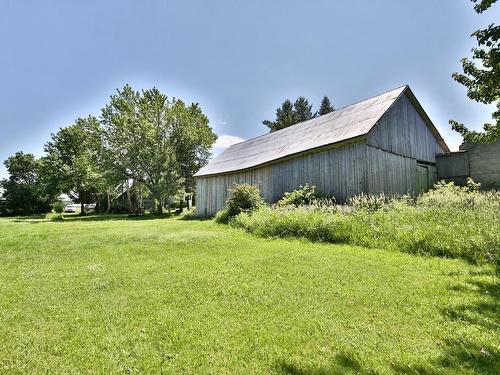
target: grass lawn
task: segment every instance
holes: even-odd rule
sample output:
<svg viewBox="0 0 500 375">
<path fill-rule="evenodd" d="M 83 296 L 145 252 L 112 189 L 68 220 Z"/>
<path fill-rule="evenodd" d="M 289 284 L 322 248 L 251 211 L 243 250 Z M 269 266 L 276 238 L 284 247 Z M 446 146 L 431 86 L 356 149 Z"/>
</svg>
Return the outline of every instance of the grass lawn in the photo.
<svg viewBox="0 0 500 375">
<path fill-rule="evenodd" d="M 107 373 L 316 374 L 377 373 L 427 374 L 442 373 L 500 373 L 500 296 L 498 280 L 490 266 L 472 266 L 460 260 L 420 257 L 403 253 L 336 245 L 315 244 L 296 240 L 266 240 L 208 221 L 185 221 L 174 218 L 163 219 L 88 216 L 84 218 L 70 217 L 61 222 L 31 218 L 0 218 L 0 373 Z"/>
</svg>

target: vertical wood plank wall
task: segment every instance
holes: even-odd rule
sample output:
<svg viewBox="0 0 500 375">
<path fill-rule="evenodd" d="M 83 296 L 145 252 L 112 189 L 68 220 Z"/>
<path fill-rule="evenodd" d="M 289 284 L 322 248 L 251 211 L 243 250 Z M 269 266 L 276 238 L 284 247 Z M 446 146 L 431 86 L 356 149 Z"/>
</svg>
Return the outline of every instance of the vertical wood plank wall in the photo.
<svg viewBox="0 0 500 375">
<path fill-rule="evenodd" d="M 368 188 L 366 192 L 372 194 L 378 194 L 383 193 L 389 195 L 399 195 L 410 194 L 415 191 L 416 183 L 416 159 L 394 154 L 371 146 L 367 146 L 367 157 L 368 183 Z"/>
<path fill-rule="evenodd" d="M 226 201 L 234 184 L 247 183 L 259 186 L 264 199 L 269 203 L 275 202 L 282 197 L 285 192 L 294 190 L 300 185 L 307 183 L 317 186 L 318 190 L 335 198 L 341 202 L 345 201 L 348 197 L 366 191 L 366 144 L 359 143 L 325 150 L 246 171 L 215 176 L 197 177 L 197 197 L 196 202 L 197 216 L 211 216 L 224 207 Z"/>
<path fill-rule="evenodd" d="M 419 160 L 430 162 L 436 162 L 436 153 L 443 153 L 444 151 L 439 144 L 431 131 L 410 100 L 406 95 L 402 95 L 372 129 L 368 134 L 367 139 L 367 144 L 396 154 Z"/>
</svg>

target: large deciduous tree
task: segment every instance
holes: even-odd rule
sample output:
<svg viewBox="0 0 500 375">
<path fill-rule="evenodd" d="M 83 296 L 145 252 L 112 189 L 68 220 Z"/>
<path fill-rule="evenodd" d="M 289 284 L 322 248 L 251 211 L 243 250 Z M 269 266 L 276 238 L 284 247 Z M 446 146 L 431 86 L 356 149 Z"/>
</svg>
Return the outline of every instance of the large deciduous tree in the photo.
<svg viewBox="0 0 500 375">
<path fill-rule="evenodd" d="M 0 186 L 3 190 L 3 198 L 6 211 L 13 214 L 20 214 L 43 213 L 50 211 L 52 203 L 55 198 L 53 194 L 50 194 L 43 184 L 41 177 L 41 164 L 40 160 L 35 158 L 33 154 L 25 154 L 22 152 L 17 152 L 16 154 L 8 158 L 4 163 L 9 174 L 9 178 L 0 181 Z"/>
<path fill-rule="evenodd" d="M 162 203 L 166 197 L 176 195 L 179 189 L 192 187 L 192 176 L 199 168 L 207 163 L 211 154 L 211 149 L 216 137 L 209 125 L 208 120 L 196 103 L 188 107 L 181 101 L 174 98 L 170 99 L 155 88 L 137 93 L 128 85 L 111 97 L 111 101 L 102 111 L 102 120 L 105 139 L 105 146 L 113 157 L 117 166 L 133 181 L 143 184 L 150 192 L 159 212 L 163 210 Z"/>
<path fill-rule="evenodd" d="M 84 213 L 84 204 L 90 202 L 97 192 L 102 182 L 102 172 L 99 166 L 99 157 L 102 149 L 100 123 L 96 117 L 91 116 L 77 119 L 74 124 L 60 129 L 56 134 L 52 134 L 51 139 L 45 146 L 46 155 L 43 159 L 46 177 L 54 188 L 78 199 L 82 208 L 80 212 Z"/>
<path fill-rule="evenodd" d="M 472 49 L 472 61 L 467 58 L 462 59 L 463 73 L 454 73 L 453 78 L 467 88 L 467 96 L 471 99 L 486 104 L 496 103 L 497 110 L 492 115 L 493 123 L 488 123 L 483 125 L 484 132 L 473 131 L 468 129 L 465 125 L 454 120 L 450 120 L 453 129 L 461 134 L 466 141 L 473 142 L 489 142 L 500 138 L 500 46 L 499 42 L 500 38 L 500 25 L 490 24 L 488 28 L 475 31 L 471 36 L 477 39 L 478 47 Z M 474 8 L 478 13 L 482 13 L 494 4 L 497 0 L 471 0 L 476 4 Z M 479 64 L 473 61 L 477 60 Z"/>
</svg>

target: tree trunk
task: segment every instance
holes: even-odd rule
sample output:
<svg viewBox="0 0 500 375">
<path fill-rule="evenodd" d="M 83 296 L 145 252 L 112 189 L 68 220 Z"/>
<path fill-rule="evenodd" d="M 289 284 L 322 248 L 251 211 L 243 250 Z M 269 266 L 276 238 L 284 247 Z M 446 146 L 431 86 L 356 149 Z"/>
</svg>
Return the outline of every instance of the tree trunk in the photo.
<svg viewBox="0 0 500 375">
<path fill-rule="evenodd" d="M 179 201 L 180 205 L 179 203 L 180 213 L 184 212 L 183 211 L 184 198 L 180 198 L 180 203 Z"/>
<path fill-rule="evenodd" d="M 128 206 L 128 211 L 130 215 L 132 212 L 132 203 L 130 191 L 130 188 L 128 180 L 126 182 L 126 191 Z"/>
<path fill-rule="evenodd" d="M 109 191 L 106 192 L 107 200 L 107 204 L 106 213 L 109 213 L 110 211 L 110 204 L 111 204 L 110 200 L 110 196 Z"/>
</svg>

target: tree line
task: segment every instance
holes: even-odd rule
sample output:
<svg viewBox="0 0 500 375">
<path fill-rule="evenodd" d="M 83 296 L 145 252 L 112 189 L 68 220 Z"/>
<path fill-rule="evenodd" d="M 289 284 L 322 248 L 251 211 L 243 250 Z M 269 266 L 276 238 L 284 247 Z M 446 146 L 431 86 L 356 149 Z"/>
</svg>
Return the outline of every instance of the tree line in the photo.
<svg viewBox="0 0 500 375">
<path fill-rule="evenodd" d="M 1 210 L 8 213 L 42 213 L 48 211 L 63 192 L 81 203 L 83 212 L 84 204 L 98 202 L 102 211 L 110 211 L 117 197 L 126 195 L 128 204 L 121 209 L 132 213 L 135 209 L 131 197 L 146 194 L 151 197 L 156 211 L 162 212 L 166 198 L 176 196 L 182 203 L 185 195 L 194 192 L 194 173 L 209 162 L 212 147 L 217 137 L 210 126 L 208 118 L 196 102 L 188 105 L 179 99 L 168 97 L 156 88 L 138 91 L 127 85 L 111 96 L 108 104 L 102 109 L 99 117 L 91 116 L 76 119 L 73 124 L 59 129 L 44 146 L 44 155 L 40 158 L 19 151 L 4 162 L 10 177 L 0 181 L 0 187 L 4 190 Z"/>
<path fill-rule="evenodd" d="M 321 102 L 320 107 L 317 112 L 312 112 L 312 106 L 306 98 L 300 95 L 292 104 L 292 100 L 286 99 L 276 110 L 276 120 L 265 120 L 261 123 L 266 126 L 273 132 L 313 118 L 327 114 L 335 110 L 328 97 L 324 96 Z"/>
</svg>

